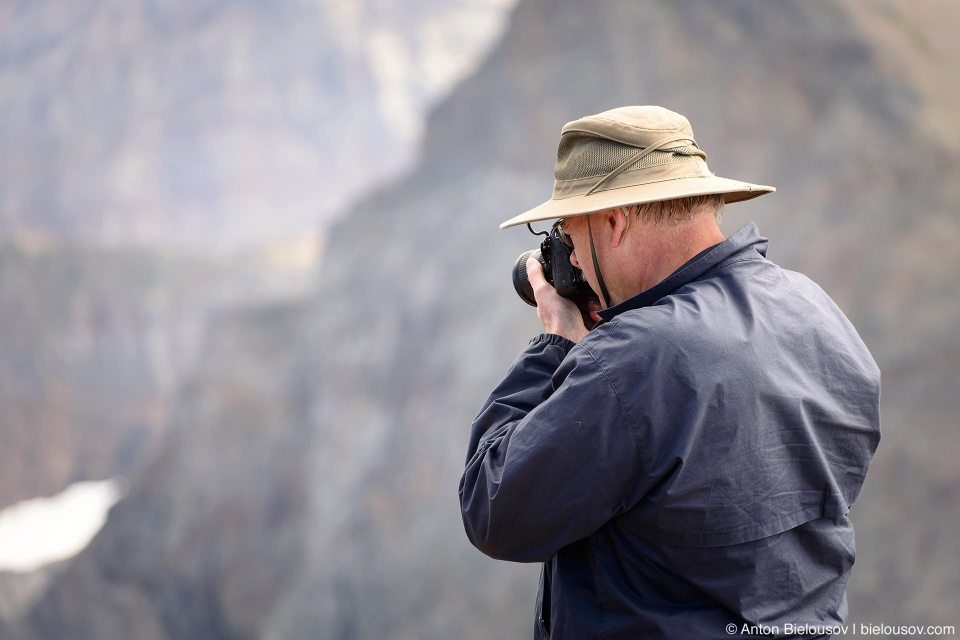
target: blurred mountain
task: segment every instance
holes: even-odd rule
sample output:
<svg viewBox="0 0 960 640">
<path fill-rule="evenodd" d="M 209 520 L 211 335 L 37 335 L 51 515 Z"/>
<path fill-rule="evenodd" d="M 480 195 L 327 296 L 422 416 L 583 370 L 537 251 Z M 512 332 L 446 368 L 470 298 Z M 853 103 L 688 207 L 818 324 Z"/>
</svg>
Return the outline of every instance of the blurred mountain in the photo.
<svg viewBox="0 0 960 640">
<path fill-rule="evenodd" d="M 387 178 L 411 161 L 427 108 L 473 67 L 498 35 L 513 0 L 464 0 L 442 3 L 385 0 L 250 2 L 217 1 L 67 2 L 6 2 L 0 8 L 0 325 L 0 508 L 26 498 L 54 494 L 71 482 L 134 473 L 153 453 L 173 415 L 184 372 L 192 366 L 210 317 L 220 308 L 291 297 L 313 281 L 322 246 L 322 226 L 360 191 Z M 11 583 L 40 584 L 29 577 Z"/>
<path fill-rule="evenodd" d="M 0 448 L 4 458 L 0 470 L 0 508 L 26 498 L 54 494 L 72 482 L 132 473 L 153 449 L 170 419 L 183 371 L 191 366 L 209 315 L 221 306 L 232 306 L 250 296 L 278 295 L 291 286 L 296 292 L 297 269 L 272 261 L 261 252 L 243 254 L 229 259 L 134 248 L 116 248 L 47 243 L 26 237 L 0 242 L 0 332 L 5 338 L 0 353 Z"/>
<path fill-rule="evenodd" d="M 464 0 L 452 3 L 369 1 L 263 2 L 47 2 L 6 2 L 0 9 L 0 324 L 7 339 L 0 349 L 0 436 L 6 454 L 0 477 L 0 508 L 20 499 L 57 492 L 71 481 L 129 473 L 146 454 L 168 420 L 181 375 L 192 359 L 209 312 L 228 301 L 290 294 L 311 279 L 320 249 L 319 226 L 362 189 L 381 181 L 410 161 L 426 108 L 473 66 L 494 37 L 512 0 Z"/>
<path fill-rule="evenodd" d="M 283 0 L 274 2 L 243 0 L 89 0 L 81 2 L 14 0 L 0 6 L 0 236 L 25 230 L 63 238 L 187 247 L 206 251 L 232 249 L 311 232 L 340 211 L 361 192 L 410 164 L 426 110 L 472 67 L 497 35 L 512 0 Z"/>
<path fill-rule="evenodd" d="M 851 621 L 878 624 L 951 624 L 960 590 L 960 474 L 955 463 L 960 367 L 960 317 L 958 181 L 957 121 L 928 115 L 946 113 L 951 96 L 933 86 L 955 82 L 960 63 L 942 29 L 918 18 L 956 24 L 958 9 L 949 3 L 922 0 L 906 15 L 892 2 L 757 2 L 523 0 L 495 53 L 431 113 L 418 169 L 355 206 L 331 231 L 314 294 L 300 300 L 219 314 L 183 393 L 165 447 L 133 484 L 92 546 L 74 560 L 35 608 L 3 631 L 17 638 L 233 638 L 489 638 L 529 634 L 538 568 L 494 562 L 471 548 L 462 532 L 456 495 L 470 421 L 483 399 L 539 324 L 509 285 L 509 270 L 517 254 L 537 243 L 523 228 L 499 232 L 497 223 L 549 197 L 558 132 L 567 120 L 623 104 L 661 104 L 687 115 L 715 173 L 779 187 L 777 194 L 729 207 L 723 228 L 729 234 L 751 217 L 771 240 L 770 259 L 817 279 L 853 320 L 884 371 L 883 442 L 854 513 L 859 555 L 849 592 Z"/>
</svg>

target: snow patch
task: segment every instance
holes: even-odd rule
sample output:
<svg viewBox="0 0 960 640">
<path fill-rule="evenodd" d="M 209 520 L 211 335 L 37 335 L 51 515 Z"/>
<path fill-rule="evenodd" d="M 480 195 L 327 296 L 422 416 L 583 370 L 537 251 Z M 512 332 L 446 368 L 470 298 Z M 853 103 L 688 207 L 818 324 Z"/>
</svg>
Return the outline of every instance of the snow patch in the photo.
<svg viewBox="0 0 960 640">
<path fill-rule="evenodd" d="M 61 493 L 49 498 L 37 498 L 23 501 L 0 511 L 0 570 L 29 572 L 48 564 L 75 556 L 86 547 L 105 523 L 110 508 L 125 496 L 127 490 L 125 478 L 117 477 L 102 481 L 75 482 Z"/>
</svg>

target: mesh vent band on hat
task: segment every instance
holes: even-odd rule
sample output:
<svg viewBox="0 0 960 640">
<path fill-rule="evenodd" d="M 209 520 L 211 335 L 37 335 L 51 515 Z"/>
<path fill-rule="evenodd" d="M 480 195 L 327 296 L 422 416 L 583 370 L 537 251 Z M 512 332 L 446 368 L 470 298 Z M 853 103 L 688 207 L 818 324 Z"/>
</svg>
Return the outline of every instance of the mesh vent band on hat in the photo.
<svg viewBox="0 0 960 640">
<path fill-rule="evenodd" d="M 555 177 L 557 181 L 576 180 L 586 178 L 603 176 L 615 170 L 624 162 L 637 153 L 640 148 L 578 131 L 562 134 L 558 152 L 558 158 L 555 168 Z M 672 148 L 652 151 L 637 162 L 625 168 L 625 171 L 648 168 L 659 165 L 686 161 L 692 156 L 705 157 L 706 154 L 694 146 L 679 146 Z"/>
</svg>

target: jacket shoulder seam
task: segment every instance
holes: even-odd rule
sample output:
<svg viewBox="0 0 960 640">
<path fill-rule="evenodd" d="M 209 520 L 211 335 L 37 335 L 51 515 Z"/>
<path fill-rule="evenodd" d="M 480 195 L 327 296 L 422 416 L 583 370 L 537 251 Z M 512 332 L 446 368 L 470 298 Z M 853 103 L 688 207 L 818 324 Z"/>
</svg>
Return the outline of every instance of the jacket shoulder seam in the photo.
<svg viewBox="0 0 960 640">
<path fill-rule="evenodd" d="M 613 391 L 618 401 L 621 412 L 627 424 L 634 441 L 640 454 L 640 461 L 642 473 L 645 477 L 646 473 L 643 448 L 638 439 L 635 427 L 627 411 L 621 395 L 600 362 L 592 351 L 588 348 L 582 345 L 578 345 L 592 358 L 601 373 L 609 386 Z"/>
<path fill-rule="evenodd" d="M 719 263 L 711 270 L 717 269 L 718 270 L 737 263 L 746 262 L 760 261 L 765 260 L 764 258 L 748 257 L 743 257 L 741 258 L 733 259 Z"/>
</svg>

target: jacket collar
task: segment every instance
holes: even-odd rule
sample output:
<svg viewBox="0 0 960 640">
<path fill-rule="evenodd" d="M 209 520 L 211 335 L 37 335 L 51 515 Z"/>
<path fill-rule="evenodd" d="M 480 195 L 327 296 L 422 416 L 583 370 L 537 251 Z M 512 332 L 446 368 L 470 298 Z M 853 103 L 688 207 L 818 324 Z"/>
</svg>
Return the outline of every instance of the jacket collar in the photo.
<svg viewBox="0 0 960 640">
<path fill-rule="evenodd" d="M 750 221 L 721 243 L 712 246 L 692 258 L 666 278 L 654 286 L 627 300 L 608 309 L 597 312 L 605 322 L 624 312 L 649 306 L 687 284 L 695 280 L 714 267 L 730 259 L 760 259 L 766 257 L 768 239 L 760 236 L 756 224 Z"/>
</svg>

